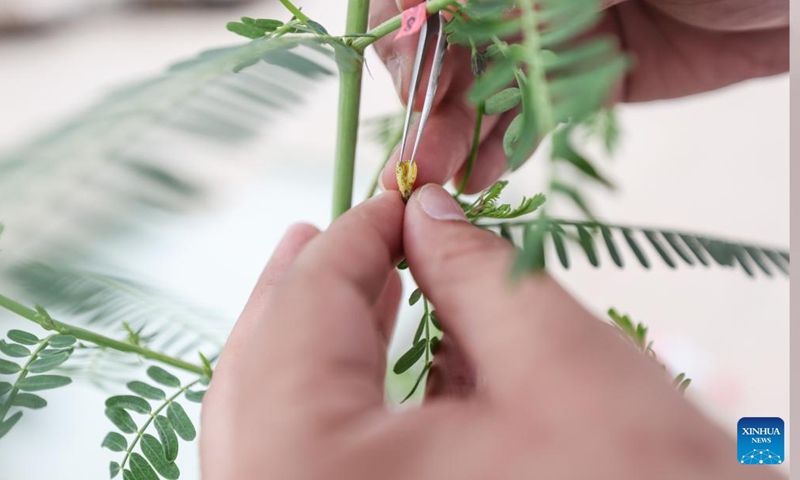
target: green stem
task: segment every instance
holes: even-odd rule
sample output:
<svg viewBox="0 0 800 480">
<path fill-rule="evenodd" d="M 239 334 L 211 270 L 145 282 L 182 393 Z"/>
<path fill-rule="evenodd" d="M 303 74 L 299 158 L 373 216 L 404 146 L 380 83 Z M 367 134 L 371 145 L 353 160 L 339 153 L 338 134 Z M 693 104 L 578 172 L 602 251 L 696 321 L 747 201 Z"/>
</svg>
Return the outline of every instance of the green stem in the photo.
<svg viewBox="0 0 800 480">
<path fill-rule="evenodd" d="M 26 378 L 31 363 L 36 360 L 41 352 L 48 346 L 51 336 L 49 336 L 43 340 L 39 346 L 30 356 L 28 360 L 19 373 L 12 388 L 8 394 L 4 404 L 0 406 L 0 424 L 4 421 L 5 417 L 13 403 L 19 391 L 19 383 Z"/>
<path fill-rule="evenodd" d="M 333 220 L 350 208 L 352 203 L 353 186 L 361 94 L 361 88 L 363 69 L 363 58 L 353 62 L 349 67 L 340 68 L 341 76 L 339 94 L 338 129 L 334 173 L 332 212 Z M 346 35 L 363 34 L 366 30 L 368 22 L 369 0 L 349 0 L 346 27 Z"/>
<path fill-rule="evenodd" d="M 477 106 L 476 113 L 476 119 L 470 156 L 467 163 L 465 173 L 459 185 L 456 196 L 460 196 L 464 191 L 472 172 L 473 167 L 477 157 L 480 145 L 480 140 L 482 124 L 482 120 L 484 115 L 484 103 L 482 102 Z"/>
<path fill-rule="evenodd" d="M 363 35 L 353 40 L 351 45 L 358 50 L 362 51 L 376 41 L 400 28 L 402 18 L 402 14 L 398 14 L 370 30 Z M 457 4 L 457 0 L 428 0 L 426 9 L 428 13 L 435 13 L 449 6 Z"/>
<path fill-rule="evenodd" d="M 553 109 L 550 103 L 549 85 L 546 78 L 546 74 L 541 55 L 541 41 L 538 14 L 533 0 L 518 0 L 521 11 L 522 30 L 524 34 L 524 45 L 530 53 L 530 58 L 528 62 L 528 84 L 525 88 L 530 88 L 536 106 L 535 110 L 536 118 L 541 135 L 545 135 L 551 131 L 555 125 Z"/>
<path fill-rule="evenodd" d="M 120 465 L 120 472 L 124 469 L 125 465 L 129 459 L 135 447 L 149 426 L 163 409 L 168 407 L 172 402 L 182 394 L 201 381 L 200 378 L 183 387 L 176 393 L 164 401 L 159 407 L 159 408 L 152 412 L 147 420 L 136 433 L 136 437 L 132 440 Z"/>
<path fill-rule="evenodd" d="M 308 22 L 309 18 L 297 7 L 289 0 L 280 0 L 284 7 L 288 9 L 298 20 L 305 24 Z"/>
<path fill-rule="evenodd" d="M 46 330 L 54 331 L 64 335 L 70 335 L 87 342 L 100 346 L 123 352 L 135 353 L 145 358 L 181 369 L 185 371 L 201 375 L 205 372 L 203 367 L 140 346 L 110 338 L 85 329 L 55 320 L 0 294 L 0 306 L 38 325 Z"/>
<path fill-rule="evenodd" d="M 430 322 L 430 317 L 429 306 L 427 298 L 423 298 L 423 302 L 425 315 L 424 325 L 426 341 L 425 358 L 426 364 L 430 362 L 430 344 L 431 340 L 429 324 Z"/>
</svg>

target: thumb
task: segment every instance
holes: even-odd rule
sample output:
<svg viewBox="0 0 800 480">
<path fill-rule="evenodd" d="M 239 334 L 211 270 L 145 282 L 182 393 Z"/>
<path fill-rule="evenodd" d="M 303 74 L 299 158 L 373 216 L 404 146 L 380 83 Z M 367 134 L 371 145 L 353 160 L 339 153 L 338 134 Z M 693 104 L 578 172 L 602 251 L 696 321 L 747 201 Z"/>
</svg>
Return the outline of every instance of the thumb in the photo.
<svg viewBox="0 0 800 480">
<path fill-rule="evenodd" d="M 513 281 L 510 274 L 515 252 L 513 245 L 493 233 L 474 226 L 468 221 L 461 208 L 442 187 L 429 183 L 415 192 L 408 203 L 404 220 L 404 244 L 407 261 L 418 284 L 435 306 L 447 335 L 451 335 L 474 367 L 479 378 L 486 378 L 488 390 L 509 388 L 513 391 L 521 384 L 528 383 L 537 370 L 545 367 L 555 354 L 570 350 L 577 335 L 585 337 L 585 332 L 576 333 L 576 327 L 585 328 L 584 320 L 593 318 L 546 273 Z"/>
</svg>

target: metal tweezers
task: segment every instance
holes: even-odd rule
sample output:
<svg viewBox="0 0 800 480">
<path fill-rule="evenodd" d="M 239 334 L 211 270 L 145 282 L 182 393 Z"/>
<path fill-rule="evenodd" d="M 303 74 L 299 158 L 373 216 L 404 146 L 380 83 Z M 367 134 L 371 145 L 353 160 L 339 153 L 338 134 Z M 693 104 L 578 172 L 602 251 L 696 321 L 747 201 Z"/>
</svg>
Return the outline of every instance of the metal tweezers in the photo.
<svg viewBox="0 0 800 480">
<path fill-rule="evenodd" d="M 447 40 L 443 30 L 446 21 L 441 12 L 435 15 L 431 15 L 421 27 L 419 39 L 408 97 L 402 137 L 400 145 L 400 155 L 397 166 L 398 183 L 405 199 L 410 195 L 416 176 L 416 167 L 415 160 L 421 137 L 431 111 L 436 92 L 444 58 L 447 48 Z M 431 38 L 436 37 L 430 76 L 416 135 L 410 158 L 405 159 L 405 153 L 415 101 L 420 84 L 421 76 L 430 48 Z"/>
</svg>

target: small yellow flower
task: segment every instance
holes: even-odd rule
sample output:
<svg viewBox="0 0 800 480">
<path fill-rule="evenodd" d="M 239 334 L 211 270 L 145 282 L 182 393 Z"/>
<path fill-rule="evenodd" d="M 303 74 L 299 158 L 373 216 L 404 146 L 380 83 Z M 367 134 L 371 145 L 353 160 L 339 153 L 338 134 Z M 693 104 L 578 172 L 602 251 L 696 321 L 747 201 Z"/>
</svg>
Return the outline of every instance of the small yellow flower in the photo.
<svg viewBox="0 0 800 480">
<path fill-rule="evenodd" d="M 416 163 L 410 160 L 403 160 L 396 165 L 396 174 L 399 190 L 405 202 L 411 196 L 417 175 L 417 167 Z"/>
</svg>

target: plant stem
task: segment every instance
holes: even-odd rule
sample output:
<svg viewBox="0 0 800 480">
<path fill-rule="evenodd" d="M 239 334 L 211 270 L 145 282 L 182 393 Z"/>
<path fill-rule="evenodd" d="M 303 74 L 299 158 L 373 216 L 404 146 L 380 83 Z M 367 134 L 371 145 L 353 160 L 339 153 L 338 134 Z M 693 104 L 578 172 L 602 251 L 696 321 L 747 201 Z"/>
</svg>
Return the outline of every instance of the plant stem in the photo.
<svg viewBox="0 0 800 480">
<path fill-rule="evenodd" d="M 519 5 L 521 12 L 520 16 L 524 38 L 524 45 L 531 54 L 528 64 L 528 71 L 527 76 L 529 84 L 526 86 L 531 90 L 536 106 L 535 111 L 538 129 L 541 135 L 547 135 L 555 126 L 553 110 L 550 100 L 549 85 L 546 78 L 546 74 L 541 55 L 541 38 L 539 30 L 540 24 L 537 11 L 533 0 L 520 0 Z"/>
<path fill-rule="evenodd" d="M 362 51 L 371 44 L 383 37 L 397 30 L 401 26 L 402 14 L 398 14 L 370 30 L 364 35 L 357 38 L 352 41 L 351 45 L 358 50 Z M 435 13 L 451 5 L 457 4 L 457 0 L 428 0 L 426 9 L 428 13 Z"/>
<path fill-rule="evenodd" d="M 338 128 L 334 174 L 332 214 L 334 220 L 352 206 L 353 184 L 359 117 L 363 68 L 363 58 L 357 61 L 349 68 L 340 68 L 341 77 L 339 93 Z M 366 30 L 368 22 L 369 0 L 349 0 L 346 27 L 346 35 L 363 34 Z"/>
<path fill-rule="evenodd" d="M 484 114 L 484 103 L 481 102 L 477 107 L 476 112 L 476 119 L 470 156 L 467 163 L 465 173 L 459 185 L 456 196 L 460 196 L 465 189 L 472 172 L 473 167 L 477 157 L 480 145 L 480 137 L 482 125 L 482 121 Z"/>
<path fill-rule="evenodd" d="M 46 330 L 54 331 L 64 335 L 70 335 L 87 342 L 119 351 L 137 354 L 145 358 L 178 368 L 185 371 L 201 375 L 205 373 L 204 368 L 177 358 L 133 344 L 113 339 L 96 333 L 89 330 L 55 320 L 0 294 L 0 306 L 38 325 Z"/>
<path fill-rule="evenodd" d="M 424 321 L 425 323 L 424 327 L 425 331 L 426 342 L 425 359 L 426 364 L 430 363 L 431 349 L 430 344 L 431 340 L 429 324 L 430 322 L 430 317 L 429 306 L 427 298 L 423 298 L 423 301 L 425 317 Z"/>
</svg>

